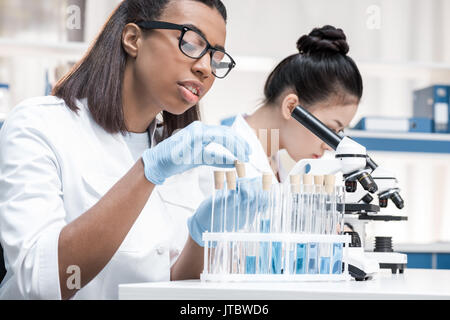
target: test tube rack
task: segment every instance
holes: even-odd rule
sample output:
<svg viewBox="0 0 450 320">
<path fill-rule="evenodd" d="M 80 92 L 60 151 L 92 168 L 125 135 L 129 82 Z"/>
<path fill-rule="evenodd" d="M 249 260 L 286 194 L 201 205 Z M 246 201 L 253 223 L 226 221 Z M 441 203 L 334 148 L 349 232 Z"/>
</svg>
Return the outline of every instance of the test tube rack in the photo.
<svg viewBox="0 0 450 320">
<path fill-rule="evenodd" d="M 348 235 L 297 234 L 291 233 L 251 233 L 231 232 L 215 233 L 205 232 L 203 235 L 203 240 L 205 244 L 204 251 L 204 270 L 200 277 L 202 282 L 284 282 L 325 281 L 346 281 L 351 280 L 346 261 L 348 246 L 352 238 Z M 255 273 L 251 274 L 247 273 L 238 273 L 208 270 L 208 259 L 215 249 L 233 244 L 242 247 L 252 242 L 256 247 L 266 243 L 281 243 L 283 248 L 282 257 L 282 273 L 277 274 L 265 273 L 258 273 L 261 271 L 260 264 L 256 265 Z M 291 254 L 289 248 L 293 247 L 298 248 L 298 245 L 307 247 L 311 243 L 318 244 L 339 245 L 342 249 L 342 272 L 337 273 L 333 273 L 331 269 L 332 263 L 330 263 L 330 269 L 326 271 L 319 270 L 319 273 L 309 273 L 306 267 L 302 273 L 298 273 L 298 256 Z M 307 253 L 304 262 L 309 260 Z M 212 243 L 216 244 L 213 248 Z"/>
</svg>

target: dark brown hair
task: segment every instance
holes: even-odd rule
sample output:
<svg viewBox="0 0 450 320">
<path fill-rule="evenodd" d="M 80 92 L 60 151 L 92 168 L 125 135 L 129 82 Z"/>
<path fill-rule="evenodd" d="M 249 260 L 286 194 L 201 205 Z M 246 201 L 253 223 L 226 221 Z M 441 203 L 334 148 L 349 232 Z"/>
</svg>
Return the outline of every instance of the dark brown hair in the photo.
<svg viewBox="0 0 450 320">
<path fill-rule="evenodd" d="M 54 87 L 52 94 L 63 99 L 72 111 L 77 112 L 76 100 L 87 98 L 89 109 L 95 121 L 109 133 L 127 132 L 124 119 L 122 100 L 122 88 L 127 55 L 122 45 L 122 33 L 125 26 L 130 23 L 155 20 L 159 18 L 169 2 L 174 0 L 124 0 L 117 7 L 105 24 L 99 35 L 83 58 Z M 199 107 L 198 104 L 181 115 L 176 115 L 163 111 L 164 138 L 170 136 L 175 130 L 180 129 L 195 121 L 200 119 Z M 200 2 L 212 8 L 216 8 L 225 20 L 227 20 L 227 12 L 221 0 L 192 0 Z"/>
<path fill-rule="evenodd" d="M 354 61 L 347 55 L 349 48 L 344 31 L 328 25 L 321 28 L 315 28 L 309 35 L 304 35 L 297 41 L 297 48 L 300 52 L 284 59 L 273 71 L 268 78 L 264 88 L 265 103 L 273 104 L 286 89 L 294 89 L 304 107 L 308 107 L 315 103 L 324 101 L 334 95 L 341 96 L 350 94 L 360 100 L 363 93 L 363 84 L 361 75 Z"/>
</svg>

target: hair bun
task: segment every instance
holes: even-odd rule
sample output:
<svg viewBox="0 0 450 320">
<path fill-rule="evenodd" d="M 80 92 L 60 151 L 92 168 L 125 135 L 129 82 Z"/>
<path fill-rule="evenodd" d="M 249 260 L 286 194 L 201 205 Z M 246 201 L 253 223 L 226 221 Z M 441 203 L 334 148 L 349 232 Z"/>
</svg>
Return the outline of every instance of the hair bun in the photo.
<svg viewBox="0 0 450 320">
<path fill-rule="evenodd" d="M 349 46 L 346 40 L 346 36 L 342 30 L 329 25 L 327 25 L 321 28 L 317 28 L 313 29 L 309 35 L 304 35 L 298 40 L 297 44 L 297 48 L 301 54 L 307 54 L 311 55 L 325 53 L 339 53 L 345 55 L 349 52 Z"/>
</svg>

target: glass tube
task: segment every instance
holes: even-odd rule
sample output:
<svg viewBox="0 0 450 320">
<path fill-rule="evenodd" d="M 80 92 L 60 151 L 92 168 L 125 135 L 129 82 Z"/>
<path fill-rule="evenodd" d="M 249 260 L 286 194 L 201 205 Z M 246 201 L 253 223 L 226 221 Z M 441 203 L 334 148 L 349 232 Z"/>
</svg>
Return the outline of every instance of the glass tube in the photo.
<svg viewBox="0 0 450 320">
<path fill-rule="evenodd" d="M 262 179 L 262 190 L 259 196 L 259 213 L 258 211 L 259 228 L 258 233 L 269 233 L 271 224 L 271 209 L 272 205 L 271 202 L 272 194 L 271 196 L 272 188 L 272 178 L 271 174 L 263 174 Z M 259 247 L 259 274 L 270 274 L 270 261 L 271 257 L 270 252 L 270 242 L 260 242 Z"/>
<path fill-rule="evenodd" d="M 240 193 L 243 187 L 242 184 L 245 183 L 241 179 L 245 178 L 246 172 L 245 164 L 236 160 L 235 166 L 238 178 L 239 178 L 236 183 L 237 191 L 237 199 L 238 203 L 236 215 L 235 232 L 246 232 L 244 228 L 245 224 L 246 215 L 248 210 L 248 204 L 241 201 L 242 196 Z M 245 274 L 245 261 L 246 255 L 244 243 L 239 241 L 234 243 L 233 250 L 233 256 L 234 264 L 236 269 L 236 273 L 241 274 Z"/>
<path fill-rule="evenodd" d="M 248 241 L 245 247 L 245 274 L 256 274 L 258 269 L 257 261 L 258 255 L 258 243 L 254 241 Z M 258 233 L 258 222 L 259 220 L 257 216 L 257 212 L 253 212 L 257 207 L 253 207 L 247 206 L 247 210 L 246 217 L 247 215 L 246 224 L 244 230 L 249 233 Z"/>
<path fill-rule="evenodd" d="M 258 269 L 257 259 L 258 251 L 258 243 L 253 241 L 249 241 L 244 245 L 245 255 L 245 268 L 244 272 L 247 274 L 256 274 Z M 257 199 L 255 206 L 250 206 L 248 201 L 246 201 L 245 212 L 245 221 L 244 232 L 253 233 L 258 233 L 258 226 L 259 221 L 257 213 L 258 207 Z M 244 183 L 249 183 L 249 181 L 245 181 Z M 245 188 L 246 190 L 250 190 L 250 188 Z M 259 197 L 256 195 L 256 199 Z"/>
<path fill-rule="evenodd" d="M 286 231 L 293 234 L 297 233 L 300 228 L 300 213 L 299 215 L 300 208 L 301 194 L 300 179 L 300 175 L 291 175 L 290 178 L 290 185 L 289 200 L 290 204 L 287 209 L 290 214 L 287 221 Z M 295 274 L 297 269 L 296 267 L 297 261 L 296 249 L 298 245 L 295 243 L 289 243 L 288 248 L 287 257 L 288 255 L 288 263 L 286 269 L 289 274 Z"/>
<path fill-rule="evenodd" d="M 227 195 L 225 207 L 226 210 L 224 214 L 224 232 L 235 232 L 236 228 L 236 207 L 237 203 L 236 180 L 236 174 L 234 170 L 232 171 L 227 171 L 226 174 Z M 227 274 L 233 273 L 234 260 L 233 249 L 233 241 L 226 241 L 224 245 L 224 264 L 225 268 L 224 272 Z"/>
<path fill-rule="evenodd" d="M 300 221 L 299 228 L 300 226 L 300 233 L 307 234 L 311 234 L 312 232 L 311 225 L 312 209 L 313 191 L 312 176 L 306 173 L 303 177 L 303 182 L 301 186 L 301 190 L 302 192 L 301 196 Z M 297 250 L 296 273 L 301 274 L 308 273 L 308 255 L 309 243 L 298 243 L 297 246 Z"/>
<path fill-rule="evenodd" d="M 344 226 L 345 202 L 345 191 L 343 186 L 336 186 L 334 189 L 336 205 L 335 208 L 335 222 L 332 227 L 333 234 L 343 234 Z M 332 264 L 332 274 L 341 274 L 342 272 L 343 247 L 343 243 L 333 243 Z"/>
<path fill-rule="evenodd" d="M 271 189 L 270 196 L 270 206 L 271 216 L 270 233 L 282 233 L 283 217 L 283 184 L 273 184 Z M 271 259 L 270 272 L 273 274 L 281 274 L 282 270 L 283 261 L 282 260 L 282 242 L 278 241 L 271 242 Z"/>
<path fill-rule="evenodd" d="M 310 226 L 311 234 L 320 234 L 323 232 L 322 221 L 323 223 L 324 205 L 323 178 L 323 176 L 314 176 L 314 183 L 312 197 L 312 208 L 311 213 Z M 308 273 L 315 274 L 319 273 L 319 243 L 315 242 L 310 242 L 308 245 Z"/>
<path fill-rule="evenodd" d="M 334 190 L 335 179 L 335 175 L 326 175 L 324 181 L 325 179 L 325 205 L 323 219 L 323 234 L 328 235 L 336 234 L 332 231 L 334 230 L 333 224 L 334 226 L 336 207 L 336 202 Z M 330 274 L 331 272 L 332 244 L 330 243 L 323 243 L 320 247 L 320 274 Z"/>
<path fill-rule="evenodd" d="M 214 191 L 212 197 L 212 204 L 211 227 L 211 232 L 214 233 L 221 232 L 220 227 L 221 223 L 216 223 L 216 220 L 222 217 L 224 208 L 224 200 L 223 196 L 225 191 L 224 188 L 224 171 L 214 171 Z M 218 262 L 220 254 L 219 255 L 220 250 L 218 247 L 218 241 L 211 241 L 211 247 L 209 257 L 209 267 L 208 269 L 210 273 L 216 273 L 218 270 Z"/>
</svg>

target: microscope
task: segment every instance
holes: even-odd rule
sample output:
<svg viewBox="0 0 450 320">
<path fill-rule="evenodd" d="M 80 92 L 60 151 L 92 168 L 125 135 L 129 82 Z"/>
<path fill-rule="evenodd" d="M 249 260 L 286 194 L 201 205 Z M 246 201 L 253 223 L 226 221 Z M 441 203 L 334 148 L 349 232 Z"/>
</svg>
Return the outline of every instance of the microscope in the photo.
<svg viewBox="0 0 450 320">
<path fill-rule="evenodd" d="M 298 162 L 292 169 L 290 174 L 306 174 L 321 175 L 342 173 L 343 181 L 345 188 L 345 223 L 352 226 L 353 232 L 344 232 L 351 235 L 352 241 L 348 249 L 347 261 L 349 268 L 349 273 L 357 280 L 369 280 L 381 269 L 391 269 L 392 273 L 403 273 L 408 257 L 404 254 L 393 252 L 391 237 L 375 237 L 375 248 L 372 252 L 366 251 L 366 224 L 372 221 L 399 221 L 408 220 L 405 216 L 379 215 L 380 208 L 386 208 L 390 199 L 398 209 L 404 208 L 404 202 L 400 194 L 395 175 L 382 167 L 378 166 L 367 154 L 365 147 L 346 136 L 341 136 L 332 131 L 319 120 L 301 106 L 297 106 L 292 113 L 292 117 L 332 148 L 335 152 L 335 159 L 304 159 Z M 376 196 L 379 205 L 372 203 Z"/>
</svg>

